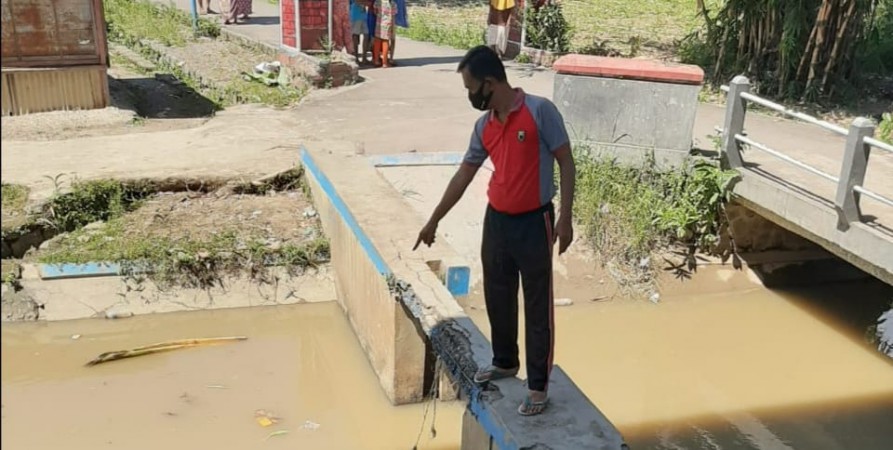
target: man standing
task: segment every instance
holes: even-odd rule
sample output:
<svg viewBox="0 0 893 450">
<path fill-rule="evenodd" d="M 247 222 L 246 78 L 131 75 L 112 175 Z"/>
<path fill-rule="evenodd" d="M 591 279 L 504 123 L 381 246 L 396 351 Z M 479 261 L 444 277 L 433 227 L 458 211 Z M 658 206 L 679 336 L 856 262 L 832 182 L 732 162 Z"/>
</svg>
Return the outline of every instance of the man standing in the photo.
<svg viewBox="0 0 893 450">
<path fill-rule="evenodd" d="M 519 274 L 524 293 L 526 337 L 526 363 L 529 393 L 517 411 L 523 415 L 537 415 L 546 408 L 548 384 L 553 360 L 554 338 L 552 255 L 554 243 L 559 242 L 559 255 L 566 250 L 573 239 L 572 214 L 575 177 L 575 169 L 568 137 L 561 114 L 550 100 L 510 87 L 500 55 L 485 45 L 469 50 L 458 66 L 472 106 L 485 112 L 476 122 L 463 163 L 448 184 L 442 199 L 421 231 L 414 249 L 422 242 L 429 246 L 434 242 L 438 223 L 459 200 L 484 161 L 489 157 L 495 168 L 490 181 L 481 252 L 486 307 L 490 324 L 493 355 L 492 365 L 479 371 L 474 377 L 477 384 L 516 375 L 520 367 L 518 343 L 518 302 Z M 554 161 L 560 168 L 560 217 L 556 224 L 552 200 L 555 194 Z"/>
</svg>

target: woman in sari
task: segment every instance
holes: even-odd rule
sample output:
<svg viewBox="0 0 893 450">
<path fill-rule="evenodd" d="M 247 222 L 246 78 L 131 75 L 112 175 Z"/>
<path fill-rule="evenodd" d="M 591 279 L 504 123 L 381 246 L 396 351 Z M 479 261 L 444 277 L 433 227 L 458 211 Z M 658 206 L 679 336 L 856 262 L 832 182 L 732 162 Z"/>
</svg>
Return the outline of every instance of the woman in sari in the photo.
<svg viewBox="0 0 893 450">
<path fill-rule="evenodd" d="M 397 8 L 393 0 L 375 0 L 374 5 L 375 19 L 376 21 L 373 33 L 374 38 L 373 49 L 373 62 L 375 66 L 391 67 L 390 58 L 390 43 L 394 37 L 395 29 L 395 17 Z"/>
<path fill-rule="evenodd" d="M 224 24 L 236 24 L 240 20 L 246 20 L 252 12 L 252 0 L 220 0 L 220 14 Z"/>
</svg>

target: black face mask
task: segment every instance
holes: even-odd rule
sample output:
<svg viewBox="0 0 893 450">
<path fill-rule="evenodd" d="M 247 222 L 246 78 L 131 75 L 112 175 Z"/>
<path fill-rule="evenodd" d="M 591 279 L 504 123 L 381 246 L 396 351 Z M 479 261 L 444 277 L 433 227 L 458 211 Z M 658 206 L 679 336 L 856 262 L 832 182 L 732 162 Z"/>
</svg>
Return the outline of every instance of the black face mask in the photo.
<svg viewBox="0 0 893 450">
<path fill-rule="evenodd" d="M 479 110 L 484 111 L 488 110 L 490 101 L 493 94 L 492 90 L 490 93 L 485 95 L 483 92 L 484 85 L 488 82 L 483 82 L 477 91 L 473 93 L 469 93 L 468 98 L 473 107 Z"/>
</svg>

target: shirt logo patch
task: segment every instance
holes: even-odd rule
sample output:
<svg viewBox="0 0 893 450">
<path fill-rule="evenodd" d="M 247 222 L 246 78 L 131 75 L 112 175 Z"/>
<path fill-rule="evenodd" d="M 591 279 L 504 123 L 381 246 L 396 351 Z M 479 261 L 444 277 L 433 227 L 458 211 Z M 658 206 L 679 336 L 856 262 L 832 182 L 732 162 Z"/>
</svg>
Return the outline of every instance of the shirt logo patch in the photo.
<svg viewBox="0 0 893 450">
<path fill-rule="evenodd" d="M 520 130 L 519 132 L 518 130 L 517 137 L 519 142 L 524 142 L 526 138 L 526 133 L 524 130 Z"/>
</svg>

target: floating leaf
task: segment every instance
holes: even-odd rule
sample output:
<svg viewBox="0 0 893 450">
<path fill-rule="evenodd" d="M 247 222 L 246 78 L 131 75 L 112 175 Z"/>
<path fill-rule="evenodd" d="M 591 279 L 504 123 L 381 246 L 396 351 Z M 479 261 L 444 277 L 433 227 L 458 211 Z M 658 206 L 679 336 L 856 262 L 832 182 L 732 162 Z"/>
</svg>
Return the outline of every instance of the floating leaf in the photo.
<svg viewBox="0 0 893 450">
<path fill-rule="evenodd" d="M 281 436 L 288 434 L 290 432 L 287 430 L 279 430 L 271 433 L 267 436 L 267 440 L 274 437 Z"/>
</svg>

